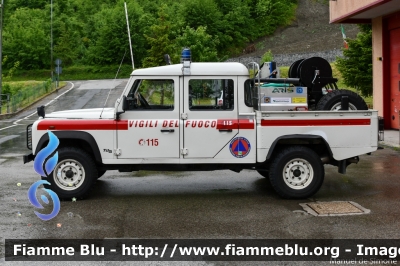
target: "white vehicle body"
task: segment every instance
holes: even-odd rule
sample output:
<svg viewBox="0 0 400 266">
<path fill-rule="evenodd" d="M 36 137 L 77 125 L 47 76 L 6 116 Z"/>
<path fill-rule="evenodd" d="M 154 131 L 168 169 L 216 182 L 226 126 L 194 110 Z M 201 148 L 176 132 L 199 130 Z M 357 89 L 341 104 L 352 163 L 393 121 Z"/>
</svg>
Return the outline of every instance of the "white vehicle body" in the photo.
<svg viewBox="0 0 400 266">
<path fill-rule="evenodd" d="M 61 147 L 76 145 L 91 156 L 97 167 L 97 172 L 114 169 L 122 171 L 129 171 L 145 169 L 178 170 L 205 170 L 228 169 L 239 171 L 243 169 L 268 170 L 268 166 L 280 150 L 291 145 L 304 146 L 313 149 L 322 162 L 339 166 L 339 171 L 344 172 L 348 164 L 359 161 L 357 156 L 375 151 L 378 147 L 378 120 L 377 111 L 256 111 L 246 100 L 245 82 L 249 82 L 249 70 L 240 63 L 191 63 L 189 70 L 190 75 L 182 74 L 184 66 L 181 64 L 134 70 L 121 96 L 115 103 L 115 108 L 105 108 L 100 119 L 101 109 L 89 109 L 55 112 L 37 120 L 32 126 L 32 151 L 31 160 L 48 142 L 47 131 L 51 131 L 60 139 Z M 223 88 L 216 88 L 217 91 L 225 90 L 226 98 L 223 106 L 206 97 L 211 83 L 216 80 L 225 84 Z M 135 90 L 136 86 L 144 86 L 149 99 L 163 98 L 160 105 L 149 105 L 149 109 L 142 109 L 137 103 L 145 106 Z M 189 91 L 193 86 L 204 98 L 192 100 Z M 154 89 L 150 87 L 156 83 L 161 85 Z M 130 104 L 129 108 L 124 107 L 124 101 Z M 293 197 L 282 193 L 278 193 L 285 197 Z M 168 98 L 163 97 L 168 93 Z"/>
</svg>

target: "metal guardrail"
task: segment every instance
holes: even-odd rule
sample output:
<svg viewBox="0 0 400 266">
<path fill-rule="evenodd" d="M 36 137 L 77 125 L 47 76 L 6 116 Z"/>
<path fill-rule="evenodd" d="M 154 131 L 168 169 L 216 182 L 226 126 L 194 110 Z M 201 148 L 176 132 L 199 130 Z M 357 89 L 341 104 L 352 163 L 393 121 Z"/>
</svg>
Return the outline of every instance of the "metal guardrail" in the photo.
<svg viewBox="0 0 400 266">
<path fill-rule="evenodd" d="M 3 109 L 5 105 L 6 107 L 5 113 L 9 113 L 10 111 L 10 94 L 0 94 L 0 114 L 4 113 L 2 109 Z"/>
<path fill-rule="evenodd" d="M 41 96 L 51 91 L 51 80 L 48 80 L 40 84 L 24 88 L 20 90 L 16 93 L 12 95 L 7 95 L 6 101 L 4 96 L 0 97 L 3 101 L 0 106 L 7 105 L 7 109 L 6 113 L 13 113 L 17 111 L 21 108 L 28 105 Z M 3 107 L 3 112 L 5 108 Z M 4 95 L 6 94 L 1 94 Z"/>
</svg>

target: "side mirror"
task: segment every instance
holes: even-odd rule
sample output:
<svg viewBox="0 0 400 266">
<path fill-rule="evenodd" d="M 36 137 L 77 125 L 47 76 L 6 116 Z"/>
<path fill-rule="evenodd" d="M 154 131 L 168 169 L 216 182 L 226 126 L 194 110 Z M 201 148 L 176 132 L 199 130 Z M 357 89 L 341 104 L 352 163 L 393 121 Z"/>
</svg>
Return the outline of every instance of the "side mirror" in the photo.
<svg viewBox="0 0 400 266">
<path fill-rule="evenodd" d="M 126 96 L 124 94 L 122 101 L 122 109 L 125 113 L 126 110 L 128 110 L 128 101 Z"/>
<path fill-rule="evenodd" d="M 166 65 L 171 65 L 171 60 L 169 55 L 167 54 L 165 54 L 164 57 L 164 59 L 166 63 Z"/>
<path fill-rule="evenodd" d="M 120 112 L 116 112 L 116 119 L 119 120 L 120 115 L 124 113 L 128 108 L 128 101 L 126 96 L 124 95 L 122 98 L 122 110 L 124 111 Z"/>
<path fill-rule="evenodd" d="M 43 117 L 44 119 L 45 115 L 45 106 L 41 105 L 43 106 L 37 107 L 37 113 L 39 117 Z"/>
</svg>

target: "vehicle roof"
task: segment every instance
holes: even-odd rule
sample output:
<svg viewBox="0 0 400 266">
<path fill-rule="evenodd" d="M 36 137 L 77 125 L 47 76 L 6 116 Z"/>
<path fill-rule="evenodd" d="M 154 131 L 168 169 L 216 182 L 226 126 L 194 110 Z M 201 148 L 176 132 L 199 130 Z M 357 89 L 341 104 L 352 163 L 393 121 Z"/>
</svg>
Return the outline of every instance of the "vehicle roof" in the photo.
<svg viewBox="0 0 400 266">
<path fill-rule="evenodd" d="M 191 76 L 201 75 L 214 76 L 239 75 L 249 75 L 249 71 L 243 64 L 236 62 L 224 62 L 204 63 L 192 62 L 190 68 Z M 145 76 L 149 75 L 154 76 L 154 75 L 177 76 L 181 76 L 182 72 L 183 64 L 173 64 L 175 65 L 170 65 L 155 67 L 139 69 L 133 71 L 131 75 L 134 76 Z"/>
</svg>

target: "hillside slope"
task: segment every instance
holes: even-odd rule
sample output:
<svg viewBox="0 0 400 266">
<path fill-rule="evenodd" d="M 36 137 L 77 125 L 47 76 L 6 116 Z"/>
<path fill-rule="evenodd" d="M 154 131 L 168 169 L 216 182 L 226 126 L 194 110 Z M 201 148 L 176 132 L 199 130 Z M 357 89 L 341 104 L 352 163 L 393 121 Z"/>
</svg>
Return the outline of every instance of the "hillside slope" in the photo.
<svg viewBox="0 0 400 266">
<path fill-rule="evenodd" d="M 339 50 L 343 47 L 343 41 L 340 28 L 340 24 L 329 24 L 329 6 L 328 1 L 319 0 L 298 0 L 298 7 L 296 13 L 296 18 L 290 26 L 279 29 L 271 36 L 265 37 L 254 42 L 255 51 L 251 53 L 241 55 L 240 57 L 261 57 L 266 51 L 271 50 L 274 55 L 285 54 L 311 53 L 315 52 Z M 355 38 L 359 31 L 357 25 L 348 24 L 344 24 L 345 32 L 348 38 Z"/>
</svg>

